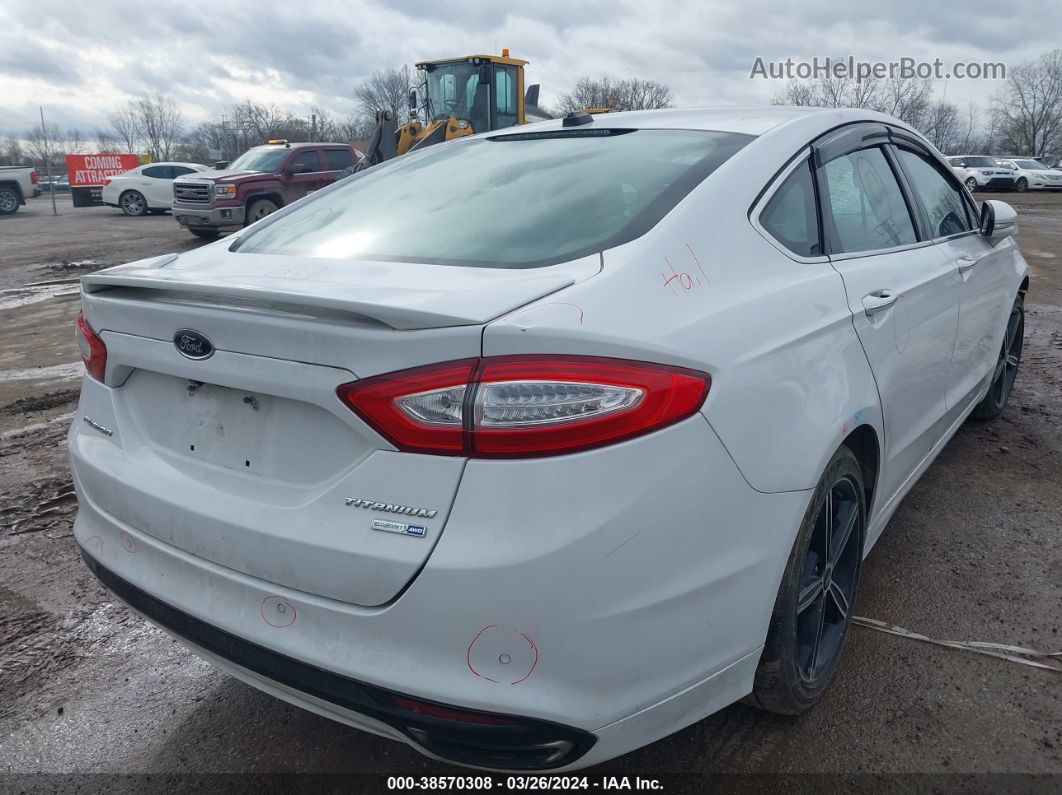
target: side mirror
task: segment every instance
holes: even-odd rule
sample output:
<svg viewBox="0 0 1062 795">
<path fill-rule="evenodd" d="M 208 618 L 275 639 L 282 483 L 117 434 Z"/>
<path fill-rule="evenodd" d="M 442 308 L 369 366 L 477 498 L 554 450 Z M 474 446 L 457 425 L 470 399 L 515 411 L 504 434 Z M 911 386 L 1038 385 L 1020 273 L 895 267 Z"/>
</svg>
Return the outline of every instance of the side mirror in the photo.
<svg viewBox="0 0 1062 795">
<path fill-rule="evenodd" d="M 212 168 L 216 170 L 223 170 L 228 168 L 230 161 L 218 161 L 213 164 Z"/>
<path fill-rule="evenodd" d="M 492 64 L 488 62 L 480 65 L 479 70 L 479 84 L 487 85 L 492 84 L 493 74 Z"/>
<path fill-rule="evenodd" d="M 409 110 L 411 114 L 415 114 L 417 110 L 418 103 L 417 102 L 417 93 L 416 89 L 410 89 L 408 97 Z"/>
<path fill-rule="evenodd" d="M 307 173 L 310 171 L 310 167 L 304 163 L 296 163 L 289 166 L 286 170 L 287 176 L 292 176 L 298 174 Z"/>
<path fill-rule="evenodd" d="M 1013 235 L 1018 231 L 1017 222 L 1017 215 L 1014 209 L 1006 202 L 995 200 L 986 200 L 982 204 L 979 226 L 980 233 L 994 246 L 1004 239 Z"/>
</svg>

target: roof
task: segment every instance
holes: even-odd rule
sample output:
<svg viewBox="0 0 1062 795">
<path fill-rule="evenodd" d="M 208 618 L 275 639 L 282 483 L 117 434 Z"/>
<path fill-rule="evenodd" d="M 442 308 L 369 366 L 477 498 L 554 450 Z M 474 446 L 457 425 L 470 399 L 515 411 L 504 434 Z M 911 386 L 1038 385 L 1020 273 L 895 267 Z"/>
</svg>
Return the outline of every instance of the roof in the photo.
<svg viewBox="0 0 1062 795">
<path fill-rule="evenodd" d="M 870 111 L 855 109 L 767 105 L 763 106 L 740 106 L 632 111 L 604 114 L 594 118 L 601 126 L 652 129 L 696 129 L 741 133 L 758 136 L 784 124 L 799 121 L 818 121 L 824 129 L 851 121 L 866 120 L 886 121 L 907 126 L 890 117 Z M 561 118 L 533 125 L 535 130 L 561 128 Z"/>
<path fill-rule="evenodd" d="M 528 64 L 527 60 L 518 59 L 507 56 L 480 54 L 474 54 L 465 56 L 451 57 L 417 62 L 415 65 L 418 69 L 427 65 L 466 62 L 475 60 L 482 61 L 489 61 L 506 65 L 521 66 Z"/>
<path fill-rule="evenodd" d="M 348 143 L 338 142 L 290 142 L 283 144 L 262 144 L 251 148 L 289 149 L 312 147 L 331 146 L 352 146 Z"/>
</svg>

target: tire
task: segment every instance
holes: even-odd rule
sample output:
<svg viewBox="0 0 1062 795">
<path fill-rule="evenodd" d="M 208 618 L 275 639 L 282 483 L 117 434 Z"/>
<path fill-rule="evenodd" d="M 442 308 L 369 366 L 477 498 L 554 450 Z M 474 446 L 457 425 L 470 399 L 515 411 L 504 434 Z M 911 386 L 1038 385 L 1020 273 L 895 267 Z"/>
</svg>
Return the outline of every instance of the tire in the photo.
<svg viewBox="0 0 1062 795">
<path fill-rule="evenodd" d="M 269 199 L 262 198 L 252 201 L 248 206 L 245 218 L 245 226 L 255 222 L 278 210 L 279 206 L 273 201 Z"/>
<path fill-rule="evenodd" d="M 964 184 L 971 194 L 977 189 L 977 182 L 973 177 L 969 177 Z"/>
<path fill-rule="evenodd" d="M 204 240 L 211 240 L 215 239 L 219 236 L 219 232 L 217 230 L 209 229 L 190 229 L 189 231 L 195 236 Z"/>
<path fill-rule="evenodd" d="M 1019 368 L 1023 346 L 1024 324 L 1024 312 L 1023 297 L 1020 293 L 1016 298 L 1008 317 L 1003 339 L 990 386 L 986 395 L 971 413 L 974 418 L 985 421 L 994 419 L 1001 414 L 1010 396 Z"/>
<path fill-rule="evenodd" d="M 120 195 L 119 200 L 119 205 L 122 211 L 128 216 L 137 217 L 146 215 L 148 211 L 148 205 L 146 199 L 139 191 L 133 190 L 127 190 Z"/>
<path fill-rule="evenodd" d="M 7 187 L 0 187 L 0 215 L 5 215 L 14 214 L 18 209 L 21 203 L 19 194 L 15 189 Z"/>
<path fill-rule="evenodd" d="M 1017 192 L 1026 192 L 1028 189 L 1028 182 L 1026 178 L 1022 177 L 1015 182 L 1014 189 Z"/>
<path fill-rule="evenodd" d="M 755 707 L 778 714 L 797 715 L 811 708 L 824 694 L 837 667 L 853 614 L 865 540 L 866 510 L 862 471 L 853 452 L 842 445 L 831 459 L 814 492 L 792 550 L 776 600 L 764 649 L 756 671 L 753 692 L 745 700 Z M 839 551 L 831 551 L 832 536 L 840 536 Z"/>
</svg>

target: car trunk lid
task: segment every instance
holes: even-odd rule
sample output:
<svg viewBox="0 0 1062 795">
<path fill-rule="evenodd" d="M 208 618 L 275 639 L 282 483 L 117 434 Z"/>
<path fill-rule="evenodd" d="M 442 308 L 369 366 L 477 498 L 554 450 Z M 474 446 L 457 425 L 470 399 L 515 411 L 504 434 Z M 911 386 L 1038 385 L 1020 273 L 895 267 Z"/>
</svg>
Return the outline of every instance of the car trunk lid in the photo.
<svg viewBox="0 0 1062 795">
<path fill-rule="evenodd" d="M 574 281 L 577 271 L 558 272 L 553 276 L 501 270 L 466 275 L 446 266 L 318 262 L 272 255 L 236 255 L 204 249 L 190 262 L 164 257 L 86 276 L 82 279 L 84 314 L 108 347 L 106 382 L 112 389 L 114 436 L 83 447 L 81 454 L 95 464 L 77 472 L 85 495 L 118 520 L 198 557 L 269 582 L 358 605 L 379 606 L 393 599 L 424 565 L 443 528 L 463 470 L 463 458 L 399 453 L 337 398 L 337 386 L 368 376 L 434 362 L 479 356 L 483 322 Z M 179 353 L 173 338 L 188 329 L 209 340 L 208 358 L 196 360 Z"/>
</svg>

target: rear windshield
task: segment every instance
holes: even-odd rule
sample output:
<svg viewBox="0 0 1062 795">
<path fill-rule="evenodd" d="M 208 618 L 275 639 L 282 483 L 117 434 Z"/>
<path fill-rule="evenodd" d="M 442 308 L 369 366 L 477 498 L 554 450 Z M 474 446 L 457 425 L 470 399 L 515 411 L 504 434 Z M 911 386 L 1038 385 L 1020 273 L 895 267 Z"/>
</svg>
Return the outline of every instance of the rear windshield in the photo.
<svg viewBox="0 0 1062 795">
<path fill-rule="evenodd" d="M 989 167 L 994 168 L 998 168 L 997 164 L 994 159 L 987 157 L 968 157 L 964 159 L 968 167 L 983 168 Z"/>
<path fill-rule="evenodd" d="M 665 130 L 593 130 L 515 133 L 436 146 L 392 160 L 350 178 L 244 238 L 238 245 L 241 252 L 287 254 L 336 259 L 350 258 L 516 268 L 548 265 L 604 250 L 643 235 L 700 182 L 754 137 L 746 135 L 711 131 Z"/>
</svg>

